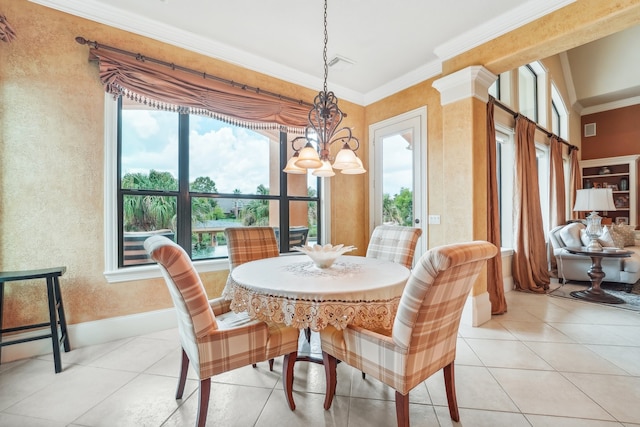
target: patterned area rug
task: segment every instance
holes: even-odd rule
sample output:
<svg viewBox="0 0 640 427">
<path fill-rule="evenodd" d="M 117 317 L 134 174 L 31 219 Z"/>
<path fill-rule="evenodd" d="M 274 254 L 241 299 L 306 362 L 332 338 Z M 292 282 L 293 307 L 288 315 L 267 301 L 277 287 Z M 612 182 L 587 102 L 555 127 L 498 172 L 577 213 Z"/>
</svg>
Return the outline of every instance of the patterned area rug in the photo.
<svg viewBox="0 0 640 427">
<path fill-rule="evenodd" d="M 625 304 L 608 304 L 600 303 L 603 305 L 627 310 L 640 311 L 640 282 L 631 285 L 609 282 L 604 282 L 601 286 L 606 292 L 624 300 Z M 548 294 L 553 297 L 576 299 L 569 294 L 574 291 L 586 290 L 589 286 L 589 282 L 580 282 L 572 281 L 563 285 L 552 283 L 551 285 L 552 291 Z"/>
</svg>

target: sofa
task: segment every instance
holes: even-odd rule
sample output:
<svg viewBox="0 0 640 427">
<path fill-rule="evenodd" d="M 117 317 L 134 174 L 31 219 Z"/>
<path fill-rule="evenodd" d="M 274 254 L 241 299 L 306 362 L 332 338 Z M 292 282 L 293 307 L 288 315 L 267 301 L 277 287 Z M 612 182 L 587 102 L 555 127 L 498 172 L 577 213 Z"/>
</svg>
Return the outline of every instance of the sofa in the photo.
<svg viewBox="0 0 640 427">
<path fill-rule="evenodd" d="M 585 225 L 580 222 L 574 222 L 553 228 L 548 235 L 552 248 L 552 252 L 557 264 L 557 276 L 560 282 L 575 281 L 591 281 L 588 272 L 591 265 L 591 257 L 569 253 L 565 248 L 586 246 L 589 240 L 585 232 Z M 632 251 L 631 257 L 625 258 L 603 258 L 601 264 L 605 276 L 603 281 L 622 283 L 632 285 L 640 279 L 640 240 L 636 240 L 634 226 L 624 225 L 610 225 L 603 227 L 603 232 L 598 240 L 603 247 L 617 247 Z"/>
</svg>

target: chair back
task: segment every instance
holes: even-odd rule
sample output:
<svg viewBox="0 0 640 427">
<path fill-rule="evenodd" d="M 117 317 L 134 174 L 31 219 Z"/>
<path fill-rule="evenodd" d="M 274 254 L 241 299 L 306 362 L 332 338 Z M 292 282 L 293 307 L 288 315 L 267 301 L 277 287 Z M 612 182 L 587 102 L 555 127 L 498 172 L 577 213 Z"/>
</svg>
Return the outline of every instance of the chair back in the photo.
<svg viewBox="0 0 640 427">
<path fill-rule="evenodd" d="M 179 333 L 182 346 L 194 366 L 199 366 L 199 356 L 197 346 L 197 339 L 206 335 L 217 328 L 215 316 L 209 303 L 205 288 L 187 253 L 181 247 L 171 240 L 163 236 L 153 236 L 144 241 L 144 247 L 151 258 L 158 263 L 164 277 L 172 299 L 177 311 Z"/>
<path fill-rule="evenodd" d="M 402 294 L 392 331 L 392 337 L 396 345 L 406 349 L 409 353 L 406 375 L 424 378 L 452 362 L 455 358 L 457 333 L 465 302 L 481 270 L 487 261 L 498 253 L 497 246 L 485 241 L 475 241 L 464 243 L 445 245 L 427 251 L 416 264 Z"/>
<path fill-rule="evenodd" d="M 306 244 L 309 231 L 309 227 L 299 226 L 293 226 L 289 228 L 289 250 L 296 246 L 303 246 Z M 280 244 L 280 238 L 279 227 L 274 227 L 275 234 L 278 245 Z"/>
<path fill-rule="evenodd" d="M 410 269 L 412 268 L 416 245 L 418 240 L 422 233 L 420 228 L 401 226 L 382 225 L 376 227 L 373 232 L 366 253 L 366 257 L 380 259 L 390 261 L 401 264 Z"/>
<path fill-rule="evenodd" d="M 240 265 L 247 262 L 260 259 L 279 256 L 278 245 L 273 227 L 229 227 L 224 230 L 227 243 L 229 264 L 231 270 Z"/>
</svg>

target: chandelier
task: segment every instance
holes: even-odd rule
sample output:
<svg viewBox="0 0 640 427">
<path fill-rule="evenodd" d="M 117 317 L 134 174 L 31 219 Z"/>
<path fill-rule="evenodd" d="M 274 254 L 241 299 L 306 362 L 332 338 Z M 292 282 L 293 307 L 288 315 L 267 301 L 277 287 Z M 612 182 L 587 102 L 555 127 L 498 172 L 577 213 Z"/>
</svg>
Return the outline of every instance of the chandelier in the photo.
<svg viewBox="0 0 640 427">
<path fill-rule="evenodd" d="M 313 105 L 308 115 L 308 124 L 305 129 L 304 136 L 297 137 L 292 140 L 291 145 L 294 152 L 283 171 L 292 174 L 306 174 L 309 169 L 313 170 L 312 174 L 321 177 L 330 177 L 335 175 L 334 169 L 341 170 L 343 174 L 361 174 L 366 172 L 361 161 L 354 152 L 358 150 L 360 144 L 358 139 L 352 135 L 351 129 L 347 127 L 340 127 L 344 115 L 337 105 L 338 100 L 334 93 L 327 90 L 328 65 L 327 56 L 328 33 L 327 28 L 327 0 L 324 1 L 324 48 L 323 52 L 324 68 L 324 84 L 323 89 L 314 99 Z M 331 164 L 330 151 L 330 146 L 337 142 L 343 146 L 336 156 L 333 164 Z"/>
</svg>

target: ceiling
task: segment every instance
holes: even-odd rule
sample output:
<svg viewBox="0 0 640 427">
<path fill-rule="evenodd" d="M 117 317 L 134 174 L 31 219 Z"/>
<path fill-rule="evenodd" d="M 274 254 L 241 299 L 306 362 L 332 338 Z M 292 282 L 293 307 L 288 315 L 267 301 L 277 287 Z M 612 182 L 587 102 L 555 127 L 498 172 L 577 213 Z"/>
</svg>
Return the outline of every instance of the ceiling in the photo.
<svg viewBox="0 0 640 427">
<path fill-rule="evenodd" d="M 353 63 L 329 68 L 328 87 L 339 97 L 361 105 L 366 105 L 440 73 L 443 61 L 565 6 L 576 0 L 457 0 L 455 6 L 443 0 L 405 0 L 393 3 L 386 0 L 330 0 L 328 7 L 328 60 L 340 55 Z M 323 2 L 319 0 L 239 0 L 219 2 L 202 0 L 30 0 L 36 3 L 223 60 L 316 90 L 322 89 L 323 75 Z M 593 52 L 603 55 L 610 51 L 609 47 L 597 46 L 593 50 L 580 48 L 567 52 L 563 65 L 576 86 L 571 102 L 579 107 L 597 108 L 598 104 L 616 102 L 623 98 L 640 96 L 637 74 L 631 85 L 619 76 L 607 84 L 597 73 L 608 67 L 592 67 L 591 62 L 602 63 Z M 590 78 L 598 82 L 596 91 L 589 84 Z M 630 37 L 640 41 L 640 34 L 636 30 Z M 78 35 L 91 40 L 91 33 Z M 615 65 L 609 57 L 610 70 Z M 640 50 L 636 49 L 635 56 L 640 56 Z"/>
</svg>

